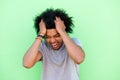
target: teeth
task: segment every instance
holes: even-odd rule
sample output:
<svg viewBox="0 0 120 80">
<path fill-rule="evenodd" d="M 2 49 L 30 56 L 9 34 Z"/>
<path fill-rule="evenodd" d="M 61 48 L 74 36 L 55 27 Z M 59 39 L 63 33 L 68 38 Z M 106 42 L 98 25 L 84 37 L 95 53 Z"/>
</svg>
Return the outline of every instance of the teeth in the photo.
<svg viewBox="0 0 120 80">
<path fill-rule="evenodd" d="M 53 44 L 51 45 L 55 47 L 57 46 L 57 43 L 55 43 Z"/>
</svg>

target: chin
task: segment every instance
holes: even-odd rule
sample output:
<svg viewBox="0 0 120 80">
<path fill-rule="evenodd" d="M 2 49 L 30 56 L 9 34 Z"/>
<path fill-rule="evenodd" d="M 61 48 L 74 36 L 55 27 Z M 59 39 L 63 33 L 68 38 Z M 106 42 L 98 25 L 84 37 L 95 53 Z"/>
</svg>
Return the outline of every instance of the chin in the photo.
<svg viewBox="0 0 120 80">
<path fill-rule="evenodd" d="M 59 50 L 60 48 L 61 47 L 55 48 L 53 47 L 54 50 Z"/>
<path fill-rule="evenodd" d="M 55 50 L 59 50 L 59 48 L 52 48 Z"/>
</svg>

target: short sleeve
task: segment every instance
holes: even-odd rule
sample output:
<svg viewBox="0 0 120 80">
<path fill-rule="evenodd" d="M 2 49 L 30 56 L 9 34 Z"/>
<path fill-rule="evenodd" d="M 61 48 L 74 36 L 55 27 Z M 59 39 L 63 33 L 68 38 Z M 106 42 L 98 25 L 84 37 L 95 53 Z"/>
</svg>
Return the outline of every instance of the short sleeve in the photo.
<svg viewBox="0 0 120 80">
<path fill-rule="evenodd" d="M 40 45 L 39 50 L 43 56 L 42 57 L 39 61 L 43 61 L 44 52 L 45 50 L 44 51 L 45 47 L 44 49 L 45 45 L 44 44 L 46 43 L 42 42 Z"/>
<path fill-rule="evenodd" d="M 76 38 L 72 38 L 72 39 L 76 44 L 77 45 L 81 47 L 82 47 L 82 45 L 80 41 L 81 40 L 79 40 Z"/>
<path fill-rule="evenodd" d="M 39 50 L 43 55 L 49 50 L 48 47 L 47 42 L 46 41 L 42 41 L 42 43 L 40 45 Z"/>
<path fill-rule="evenodd" d="M 44 43 L 43 41 L 40 45 L 39 50 L 43 55 L 44 52 Z"/>
</svg>

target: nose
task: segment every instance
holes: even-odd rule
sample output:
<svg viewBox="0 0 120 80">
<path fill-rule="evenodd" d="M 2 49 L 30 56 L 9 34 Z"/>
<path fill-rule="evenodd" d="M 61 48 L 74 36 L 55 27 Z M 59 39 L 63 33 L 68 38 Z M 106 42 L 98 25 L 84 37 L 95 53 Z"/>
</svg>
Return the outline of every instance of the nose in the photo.
<svg viewBox="0 0 120 80">
<path fill-rule="evenodd" d="M 50 41 L 50 43 L 54 43 L 55 42 L 55 38 L 51 38 Z"/>
</svg>

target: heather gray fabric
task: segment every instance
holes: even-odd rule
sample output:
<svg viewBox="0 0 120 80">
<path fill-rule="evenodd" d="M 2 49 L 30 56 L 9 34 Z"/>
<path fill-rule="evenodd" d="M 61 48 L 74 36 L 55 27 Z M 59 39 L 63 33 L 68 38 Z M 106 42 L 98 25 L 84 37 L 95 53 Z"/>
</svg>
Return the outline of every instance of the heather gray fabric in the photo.
<svg viewBox="0 0 120 80">
<path fill-rule="evenodd" d="M 64 44 L 62 46 L 59 50 L 53 50 L 51 46 L 44 41 L 45 42 L 42 42 L 40 47 L 39 49 L 42 53 L 43 54 L 42 63 L 42 80 L 79 80 L 78 64 L 77 64 L 72 60 L 67 51 Z M 76 38 L 72 38 L 72 39 L 77 45 L 81 46 L 81 45 L 78 39 Z"/>
</svg>

